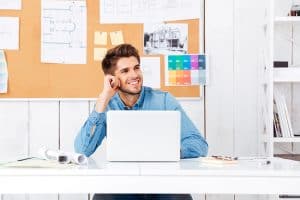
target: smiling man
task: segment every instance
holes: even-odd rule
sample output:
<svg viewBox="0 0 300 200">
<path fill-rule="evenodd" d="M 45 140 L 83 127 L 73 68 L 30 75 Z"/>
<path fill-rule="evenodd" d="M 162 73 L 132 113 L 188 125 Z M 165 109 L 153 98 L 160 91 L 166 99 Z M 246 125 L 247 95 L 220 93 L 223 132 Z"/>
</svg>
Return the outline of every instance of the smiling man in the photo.
<svg viewBox="0 0 300 200">
<path fill-rule="evenodd" d="M 207 143 L 200 133 L 181 107 L 177 100 L 169 93 L 143 86 L 143 77 L 140 64 L 140 57 L 136 48 L 129 44 L 122 44 L 108 51 L 102 62 L 102 68 L 105 75 L 103 89 L 98 98 L 94 109 L 81 129 L 75 140 L 75 151 L 89 156 L 94 153 L 106 135 L 106 112 L 109 110 L 178 110 L 181 114 L 181 146 L 180 153 L 181 158 L 193 158 L 201 156 L 206 156 L 208 148 Z M 108 199 L 182 199 L 191 199 L 191 195 L 148 194 L 118 194 L 114 195 L 106 194 L 95 194 L 93 200 Z"/>
</svg>

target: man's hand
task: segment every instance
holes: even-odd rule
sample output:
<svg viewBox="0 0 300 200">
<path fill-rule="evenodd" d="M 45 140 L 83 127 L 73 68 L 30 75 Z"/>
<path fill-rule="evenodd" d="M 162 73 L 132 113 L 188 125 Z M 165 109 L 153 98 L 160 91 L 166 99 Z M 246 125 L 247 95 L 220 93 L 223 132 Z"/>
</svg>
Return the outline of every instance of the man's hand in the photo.
<svg viewBox="0 0 300 200">
<path fill-rule="evenodd" d="M 117 92 L 120 85 L 120 83 L 119 79 L 115 76 L 110 75 L 106 75 L 104 78 L 104 81 L 103 90 L 100 94 L 97 100 L 95 109 L 96 109 L 97 112 L 104 112 L 107 105 L 110 100 L 115 94 Z"/>
</svg>

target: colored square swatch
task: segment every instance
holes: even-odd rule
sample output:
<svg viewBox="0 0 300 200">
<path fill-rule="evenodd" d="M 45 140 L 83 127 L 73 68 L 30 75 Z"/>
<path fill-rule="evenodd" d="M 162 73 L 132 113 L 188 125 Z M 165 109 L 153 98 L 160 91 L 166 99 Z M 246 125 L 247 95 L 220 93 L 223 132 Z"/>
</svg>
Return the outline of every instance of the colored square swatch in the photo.
<svg viewBox="0 0 300 200">
<path fill-rule="evenodd" d="M 198 57 L 199 69 L 201 70 L 205 70 L 206 68 L 206 63 L 205 56 L 203 55 L 199 55 Z"/>
<path fill-rule="evenodd" d="M 192 70 L 196 70 L 199 69 L 198 55 L 191 55 L 191 68 Z"/>
<path fill-rule="evenodd" d="M 169 56 L 168 57 L 168 69 L 171 70 L 176 70 L 176 56 L 171 55 Z"/>
<path fill-rule="evenodd" d="M 181 69 L 180 71 L 177 71 L 176 76 L 176 85 L 183 85 L 184 83 L 184 73 Z"/>
<path fill-rule="evenodd" d="M 183 70 L 190 70 L 191 68 L 191 59 L 190 55 L 184 55 L 182 56 L 183 64 Z"/>
<path fill-rule="evenodd" d="M 191 85 L 191 71 L 189 70 L 183 70 L 183 84 L 186 85 Z"/>
<path fill-rule="evenodd" d="M 191 70 L 191 84 L 194 85 L 199 85 L 200 81 L 199 76 L 199 70 Z"/>
<path fill-rule="evenodd" d="M 168 75 L 169 78 L 168 78 L 170 86 L 171 85 L 176 85 L 176 71 L 172 71 L 174 70 L 168 72 L 169 77 Z"/>
<path fill-rule="evenodd" d="M 180 56 L 176 56 L 176 61 L 175 59 L 176 65 L 176 70 L 183 70 L 183 60 L 182 56 L 178 55 Z"/>
</svg>

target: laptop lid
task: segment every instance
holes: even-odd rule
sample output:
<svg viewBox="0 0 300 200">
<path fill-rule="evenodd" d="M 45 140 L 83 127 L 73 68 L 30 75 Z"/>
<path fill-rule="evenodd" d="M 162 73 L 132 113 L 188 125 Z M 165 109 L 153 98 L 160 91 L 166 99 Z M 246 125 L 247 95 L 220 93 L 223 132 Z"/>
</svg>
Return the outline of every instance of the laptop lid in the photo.
<svg viewBox="0 0 300 200">
<path fill-rule="evenodd" d="M 181 127 L 180 122 L 180 111 L 107 111 L 107 160 L 112 161 L 180 161 L 180 131 Z"/>
</svg>

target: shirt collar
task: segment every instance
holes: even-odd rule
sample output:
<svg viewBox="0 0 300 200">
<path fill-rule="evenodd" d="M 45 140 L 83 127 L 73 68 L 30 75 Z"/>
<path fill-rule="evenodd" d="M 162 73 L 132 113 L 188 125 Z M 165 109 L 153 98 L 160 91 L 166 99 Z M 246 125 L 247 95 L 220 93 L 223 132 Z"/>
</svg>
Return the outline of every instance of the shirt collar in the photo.
<svg viewBox="0 0 300 200">
<path fill-rule="evenodd" d="M 145 90 L 144 86 L 142 86 L 141 92 L 139 97 L 137 101 L 134 105 L 133 107 L 140 107 L 143 103 L 144 102 Z M 125 109 L 126 110 L 128 110 L 128 106 L 125 105 L 121 99 L 119 95 L 119 94 L 118 92 L 116 96 L 119 104 L 119 105 Z"/>
</svg>

